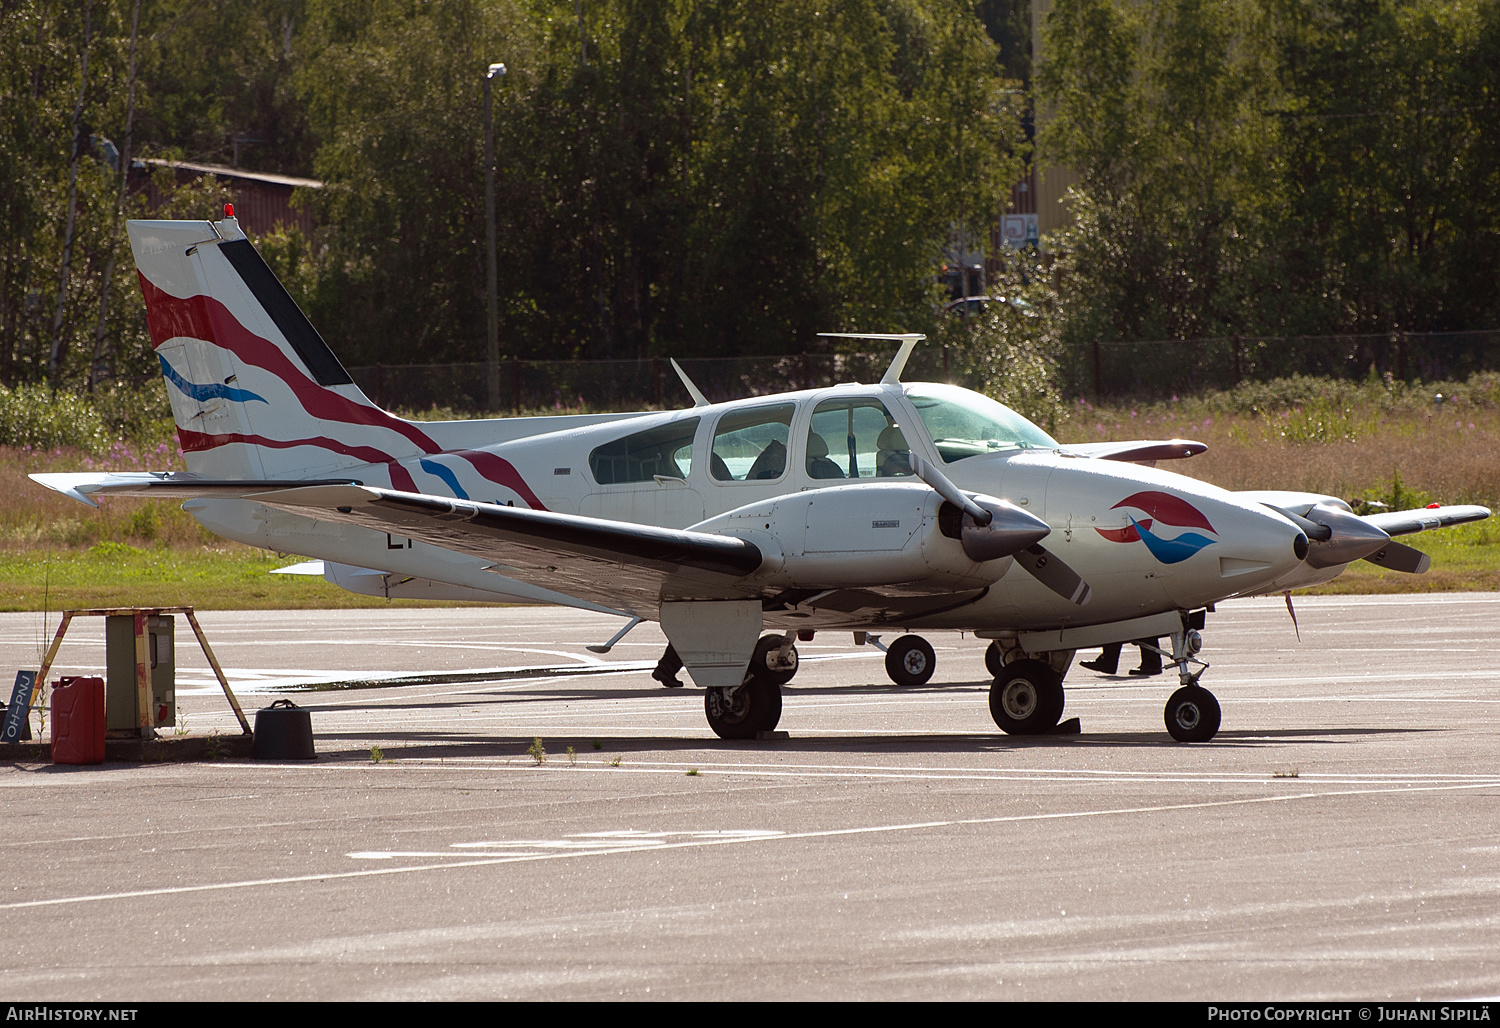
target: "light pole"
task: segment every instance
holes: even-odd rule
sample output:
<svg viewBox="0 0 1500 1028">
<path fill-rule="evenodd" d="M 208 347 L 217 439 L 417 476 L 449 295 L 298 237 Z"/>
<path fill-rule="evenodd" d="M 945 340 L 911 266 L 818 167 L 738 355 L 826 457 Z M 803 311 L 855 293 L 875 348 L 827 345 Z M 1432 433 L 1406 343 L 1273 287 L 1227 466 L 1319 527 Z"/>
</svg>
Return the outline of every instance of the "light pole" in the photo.
<svg viewBox="0 0 1500 1028">
<path fill-rule="evenodd" d="M 503 63 L 495 63 L 488 66 L 484 81 L 484 105 L 487 241 L 487 388 L 489 409 L 493 412 L 500 411 L 500 393 L 497 288 L 497 272 L 492 113 L 492 81 L 496 75 L 505 76 L 507 69 Z"/>
</svg>

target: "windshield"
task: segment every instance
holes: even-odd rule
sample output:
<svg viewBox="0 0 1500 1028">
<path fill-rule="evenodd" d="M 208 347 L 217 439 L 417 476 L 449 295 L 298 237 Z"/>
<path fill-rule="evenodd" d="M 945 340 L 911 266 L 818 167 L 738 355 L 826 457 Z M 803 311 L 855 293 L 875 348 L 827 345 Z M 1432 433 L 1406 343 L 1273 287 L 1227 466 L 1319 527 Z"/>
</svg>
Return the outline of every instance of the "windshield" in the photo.
<svg viewBox="0 0 1500 1028">
<path fill-rule="evenodd" d="M 983 395 L 960 387 L 937 384 L 915 384 L 906 387 L 906 396 L 916 409 L 943 460 L 949 463 L 980 454 L 1006 449 L 1033 448 L 1055 449 L 1060 445 L 1034 424 L 1004 405 Z"/>
</svg>

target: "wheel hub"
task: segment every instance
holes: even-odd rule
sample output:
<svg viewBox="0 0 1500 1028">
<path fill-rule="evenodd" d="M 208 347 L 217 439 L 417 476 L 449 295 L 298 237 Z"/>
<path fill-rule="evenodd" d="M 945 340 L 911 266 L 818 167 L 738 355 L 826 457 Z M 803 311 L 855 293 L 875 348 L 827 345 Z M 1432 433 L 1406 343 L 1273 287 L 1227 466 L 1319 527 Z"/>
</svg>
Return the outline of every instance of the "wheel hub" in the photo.
<svg viewBox="0 0 1500 1028">
<path fill-rule="evenodd" d="M 1191 730 L 1197 727 L 1201 719 L 1201 712 L 1197 704 L 1189 701 L 1180 704 L 1177 708 L 1175 714 L 1175 719 L 1178 725 L 1186 730 Z"/>
<path fill-rule="evenodd" d="M 749 712 L 749 690 L 742 687 L 731 692 L 727 689 L 718 688 L 709 690 L 708 701 L 712 707 L 714 717 L 729 723 L 737 723 L 743 720 Z"/>
<path fill-rule="evenodd" d="M 1037 692 L 1033 684 L 1023 679 L 1018 679 L 1007 684 L 1002 693 L 1002 704 L 1007 714 L 1018 721 L 1027 719 L 1035 712 L 1038 702 Z"/>
</svg>

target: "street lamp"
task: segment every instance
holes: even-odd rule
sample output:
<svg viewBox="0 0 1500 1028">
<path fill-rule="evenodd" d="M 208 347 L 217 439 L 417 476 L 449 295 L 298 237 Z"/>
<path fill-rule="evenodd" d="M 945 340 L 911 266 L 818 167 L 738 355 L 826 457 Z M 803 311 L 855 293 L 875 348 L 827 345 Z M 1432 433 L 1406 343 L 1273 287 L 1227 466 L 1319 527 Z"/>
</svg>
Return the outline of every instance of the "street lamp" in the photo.
<svg viewBox="0 0 1500 1028">
<path fill-rule="evenodd" d="M 504 76 L 508 70 L 503 63 L 489 64 L 484 80 L 485 167 L 486 173 L 487 253 L 487 378 L 489 408 L 492 412 L 500 410 L 499 348 L 498 335 L 496 230 L 495 225 L 494 170 L 492 116 L 492 81 L 497 75 Z"/>
</svg>

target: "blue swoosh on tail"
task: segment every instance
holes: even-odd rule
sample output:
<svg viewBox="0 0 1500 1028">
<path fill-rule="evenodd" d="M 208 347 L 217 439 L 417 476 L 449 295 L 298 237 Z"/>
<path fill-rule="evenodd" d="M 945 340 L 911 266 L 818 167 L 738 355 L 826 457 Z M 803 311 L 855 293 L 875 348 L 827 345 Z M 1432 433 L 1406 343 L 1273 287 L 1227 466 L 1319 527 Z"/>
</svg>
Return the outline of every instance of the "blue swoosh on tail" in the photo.
<svg viewBox="0 0 1500 1028">
<path fill-rule="evenodd" d="M 1160 538 L 1139 524 L 1134 518 L 1129 518 L 1141 540 L 1156 559 L 1163 564 L 1174 564 L 1184 561 L 1202 549 L 1217 541 L 1196 533 L 1186 533 L 1169 540 Z"/>
<path fill-rule="evenodd" d="M 268 403 L 262 396 L 249 391 L 215 383 L 203 385 L 190 382 L 181 377 L 162 356 L 158 355 L 159 360 L 164 376 L 185 395 L 200 402 L 212 399 L 225 399 L 234 402 L 248 402 L 252 400 Z"/>
<path fill-rule="evenodd" d="M 419 463 L 424 470 L 441 479 L 453 491 L 455 498 L 467 500 L 469 496 L 461 487 L 453 471 L 449 468 L 433 461 L 422 459 Z"/>
</svg>

